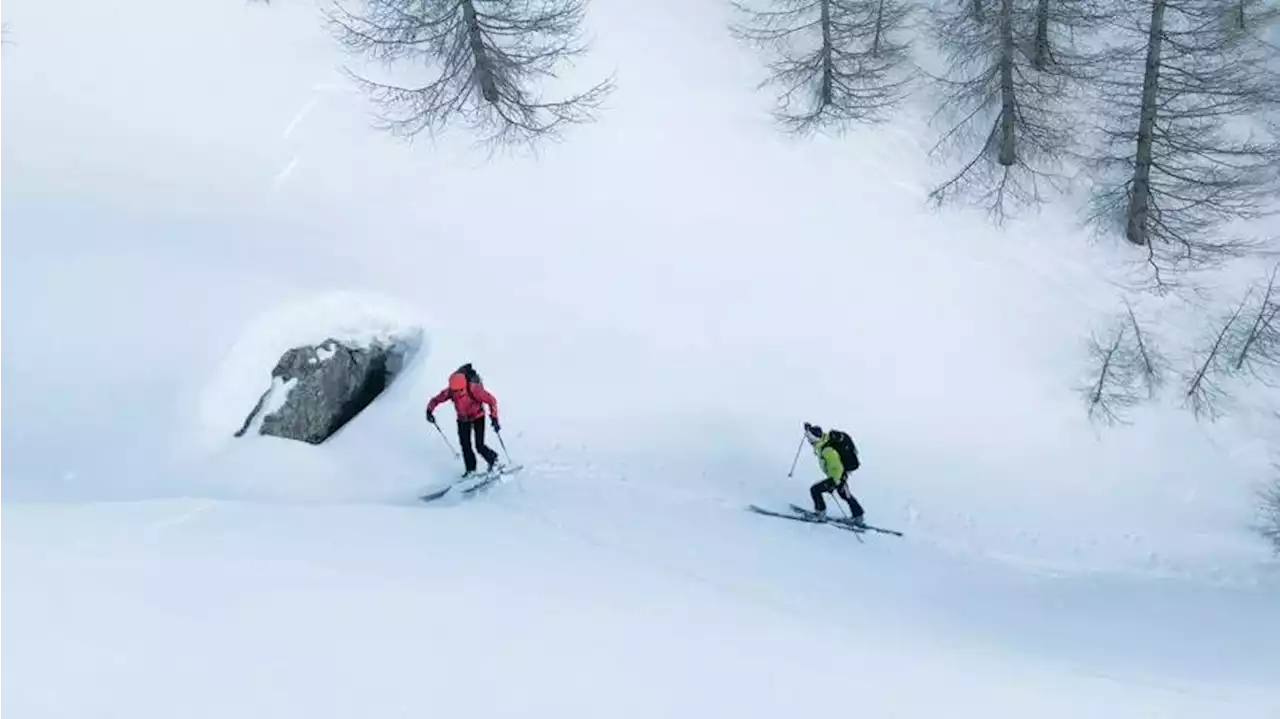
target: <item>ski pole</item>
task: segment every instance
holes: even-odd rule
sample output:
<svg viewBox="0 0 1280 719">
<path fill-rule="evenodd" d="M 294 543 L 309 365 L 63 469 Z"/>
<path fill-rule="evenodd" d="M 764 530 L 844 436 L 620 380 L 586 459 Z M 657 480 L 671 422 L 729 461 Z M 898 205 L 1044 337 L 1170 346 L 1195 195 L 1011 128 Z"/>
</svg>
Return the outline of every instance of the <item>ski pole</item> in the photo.
<svg viewBox="0 0 1280 719">
<path fill-rule="evenodd" d="M 836 506 L 843 518 L 847 521 L 851 516 L 845 511 L 845 509 L 839 502 L 844 498 L 839 495 L 838 490 L 833 492 L 832 504 Z M 860 533 L 855 533 L 855 535 L 860 544 L 865 543 Z"/>
<path fill-rule="evenodd" d="M 456 459 L 460 457 L 459 453 L 454 448 L 445 435 L 437 423 L 431 422 L 432 426 L 437 430 L 442 440 Z"/>
<path fill-rule="evenodd" d="M 844 500 L 839 495 L 838 491 L 834 491 L 833 493 L 832 503 L 837 507 L 843 518 L 848 519 L 850 515 L 845 511 L 844 506 L 840 505 L 840 500 Z"/>
<path fill-rule="evenodd" d="M 787 476 L 789 478 L 793 477 L 794 472 L 798 462 L 799 457 L 805 441 L 804 433 L 802 436 L 794 457 L 793 462 Z"/>
<path fill-rule="evenodd" d="M 502 448 L 503 452 L 507 459 L 508 464 L 514 464 L 510 457 L 509 453 L 506 447 L 500 431 L 496 430 L 495 429 L 494 433 L 497 437 Z"/>
</svg>

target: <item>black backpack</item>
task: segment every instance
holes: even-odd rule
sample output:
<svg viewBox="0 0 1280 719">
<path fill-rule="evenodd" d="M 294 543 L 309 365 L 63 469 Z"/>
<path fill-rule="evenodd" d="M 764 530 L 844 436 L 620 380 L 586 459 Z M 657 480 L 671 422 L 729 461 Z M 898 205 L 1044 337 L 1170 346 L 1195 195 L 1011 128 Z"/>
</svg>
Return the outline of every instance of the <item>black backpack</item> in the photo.
<svg viewBox="0 0 1280 719">
<path fill-rule="evenodd" d="M 856 471 L 860 466 L 857 450 L 852 438 L 846 433 L 832 428 L 828 433 L 827 445 L 835 449 L 839 456 L 846 472 Z"/>
<path fill-rule="evenodd" d="M 467 381 L 466 393 L 473 401 L 477 401 L 472 389 L 473 385 L 484 385 L 480 376 L 469 362 L 456 369 L 454 374 L 463 374 Z"/>
<path fill-rule="evenodd" d="M 454 373 L 462 373 L 467 379 L 469 384 L 483 384 L 480 376 L 469 362 L 459 367 Z"/>
</svg>

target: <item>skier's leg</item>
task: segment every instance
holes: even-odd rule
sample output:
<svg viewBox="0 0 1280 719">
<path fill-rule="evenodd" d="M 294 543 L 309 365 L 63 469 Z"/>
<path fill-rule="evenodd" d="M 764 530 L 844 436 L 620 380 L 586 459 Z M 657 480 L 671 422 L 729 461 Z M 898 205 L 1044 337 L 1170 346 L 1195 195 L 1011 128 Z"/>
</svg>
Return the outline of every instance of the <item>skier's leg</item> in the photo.
<svg viewBox="0 0 1280 719">
<path fill-rule="evenodd" d="M 842 489 L 844 489 L 845 501 L 849 506 L 849 516 L 854 518 L 863 516 L 863 506 L 858 502 L 858 498 L 850 493 L 849 489 L 849 485 L 842 485 Z"/>
<path fill-rule="evenodd" d="M 850 493 L 847 480 L 839 486 L 839 493 L 849 506 L 851 518 L 857 519 L 863 516 L 864 511 L 858 500 Z"/>
<path fill-rule="evenodd" d="M 810 493 L 816 512 L 825 514 L 826 506 L 823 494 L 834 489 L 834 484 L 831 479 L 826 479 L 811 486 Z"/>
<path fill-rule="evenodd" d="M 458 419 L 458 435 L 466 472 L 471 472 L 475 470 L 477 463 L 475 454 L 472 447 L 472 421 L 463 419 Z"/>
<path fill-rule="evenodd" d="M 484 458 L 488 465 L 489 469 L 492 469 L 497 458 L 497 452 L 486 445 L 484 440 L 485 432 L 485 425 L 484 416 L 474 420 L 474 429 L 476 445 L 476 449 L 480 455 Z"/>
</svg>

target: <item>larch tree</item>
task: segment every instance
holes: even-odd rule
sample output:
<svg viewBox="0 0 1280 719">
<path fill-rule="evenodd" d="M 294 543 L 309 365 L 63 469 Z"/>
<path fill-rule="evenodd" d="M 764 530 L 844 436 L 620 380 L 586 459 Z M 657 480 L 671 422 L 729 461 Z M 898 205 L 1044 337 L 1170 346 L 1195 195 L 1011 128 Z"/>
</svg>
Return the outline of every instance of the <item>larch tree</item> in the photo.
<svg viewBox="0 0 1280 719">
<path fill-rule="evenodd" d="M 1109 0 L 1033 0 L 1035 5 L 1024 8 L 1030 18 L 1030 38 L 1025 51 L 1033 68 L 1039 71 L 1063 75 L 1079 80 L 1091 80 L 1097 76 L 1106 57 L 1095 50 L 1086 49 L 1090 43 L 1096 44 L 1097 36 L 1113 13 Z"/>
<path fill-rule="evenodd" d="M 1238 34 L 1246 33 L 1266 42 L 1265 31 L 1280 19 L 1280 4 L 1273 0 L 1231 0 L 1228 4 L 1227 11 L 1224 19 L 1228 29 Z"/>
<path fill-rule="evenodd" d="M 1224 28 L 1224 18 L 1252 3 L 1235 0 L 1143 0 L 1119 15 L 1118 28 L 1132 37 L 1112 55 L 1114 72 L 1099 84 L 1110 111 L 1102 128 L 1105 149 L 1095 158 L 1096 191 L 1093 218 L 1102 228 L 1115 227 L 1131 245 L 1143 248 L 1156 288 L 1175 286 L 1180 272 L 1205 267 L 1247 251 L 1251 243 L 1237 231 L 1241 222 L 1259 218 L 1273 210 L 1280 187 L 1280 139 L 1266 117 L 1280 101 L 1273 47 L 1261 42 L 1240 42 L 1239 35 Z"/>
<path fill-rule="evenodd" d="M 1126 302 L 1124 313 L 1115 319 L 1105 339 L 1095 336 L 1090 339 L 1088 347 L 1091 363 L 1091 373 L 1087 383 L 1079 388 L 1086 401 L 1089 419 L 1107 424 L 1125 422 L 1124 411 L 1144 401 L 1154 399 L 1165 380 L 1169 367 L 1169 362 L 1158 348 L 1155 339 L 1140 321 L 1132 305 Z"/>
<path fill-rule="evenodd" d="M 778 89 L 775 118 L 787 131 L 798 134 L 846 130 L 851 124 L 882 121 L 904 99 L 912 77 L 907 28 L 911 6 L 903 0 L 759 0 L 734 3 L 744 20 L 731 28 L 735 36 L 764 50 L 768 56 L 769 77 L 762 85 Z"/>
<path fill-rule="evenodd" d="M 1230 399 L 1229 384 L 1242 389 L 1250 379 L 1271 386 L 1280 376 L 1280 288 L 1277 284 L 1280 265 L 1273 270 L 1265 284 L 1259 282 L 1249 289 L 1229 313 L 1225 312 L 1209 325 L 1204 343 L 1195 352 L 1196 361 L 1183 374 L 1183 402 L 1199 417 L 1217 418 L 1224 413 L 1223 407 Z"/>
<path fill-rule="evenodd" d="M 1036 43 L 1028 0 L 997 0 L 980 13 L 976 5 L 949 3 L 934 11 L 935 34 L 944 54 L 947 69 L 937 80 L 942 92 L 935 120 L 947 122 L 946 129 L 931 153 L 937 156 L 962 158 L 962 164 L 952 176 L 933 190 L 930 197 L 939 204 L 964 196 L 983 205 L 998 223 L 1015 207 L 1039 204 L 1046 199 L 1046 191 L 1060 184 L 1059 164 L 1072 145 L 1071 122 L 1063 107 L 1068 81 L 1067 75 L 1036 70 Z"/>
<path fill-rule="evenodd" d="M 541 83 L 556 78 L 569 61 L 587 50 L 581 34 L 585 8 L 583 0 L 360 0 L 355 10 L 340 4 L 329 10 L 328 21 L 338 37 L 351 54 L 385 64 L 388 70 L 424 80 L 402 84 L 370 77 L 367 72 L 350 73 L 375 104 L 383 128 L 404 136 L 439 132 L 457 123 L 480 135 L 483 140 L 497 146 L 528 144 L 556 136 L 567 126 L 591 121 L 613 84 L 606 79 L 581 92 L 557 99 L 546 99 Z"/>
</svg>

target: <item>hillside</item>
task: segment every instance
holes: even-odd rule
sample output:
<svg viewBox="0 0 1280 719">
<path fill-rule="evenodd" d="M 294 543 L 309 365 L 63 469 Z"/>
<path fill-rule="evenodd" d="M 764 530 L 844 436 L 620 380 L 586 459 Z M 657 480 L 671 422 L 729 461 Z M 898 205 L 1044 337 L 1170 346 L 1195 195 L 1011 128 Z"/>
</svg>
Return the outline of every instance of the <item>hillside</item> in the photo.
<svg viewBox="0 0 1280 719">
<path fill-rule="evenodd" d="M 458 138 L 402 144 L 367 129 L 367 106 L 347 86 L 311 3 L 141 2 L 118 8 L 76 0 L 72 7 L 14 1 L 6 9 L 15 42 L 4 49 L 4 492 L 3 521 L 10 627 L 4 642 L 12 716 L 613 716 L 776 715 L 814 706 L 888 716 L 1273 716 L 1279 711 L 1280 629 L 1271 619 L 1278 582 L 1268 551 L 1251 532 L 1252 487 L 1270 474 L 1263 434 L 1240 420 L 1200 425 L 1184 412 L 1150 406 L 1133 425 L 1102 432 L 1087 422 L 1078 394 L 1086 332 L 1117 300 L 1107 272 L 1113 249 L 1089 244 L 1061 208 L 994 231 L 980 214 L 927 209 L 926 131 L 910 120 L 836 140 L 782 141 L 768 124 L 755 61 L 723 31 L 726 13 L 714 4 L 596 2 L 589 17 L 596 47 L 581 71 L 617 70 L 618 89 L 601 119 L 535 157 L 484 159 Z M 427 338 L 414 366 L 358 421 L 320 448 L 231 436 L 288 335 L 339 320 L 421 325 Z M 508 448 L 527 469 L 476 502 L 423 506 L 414 496 L 459 471 L 421 416 L 426 399 L 462 361 L 474 362 L 502 402 Z M 818 473 L 810 456 L 786 479 L 803 420 L 849 430 L 863 452 L 854 487 L 873 522 L 905 531 L 899 540 L 772 520 L 741 511 L 746 504 L 802 502 Z"/>
</svg>

